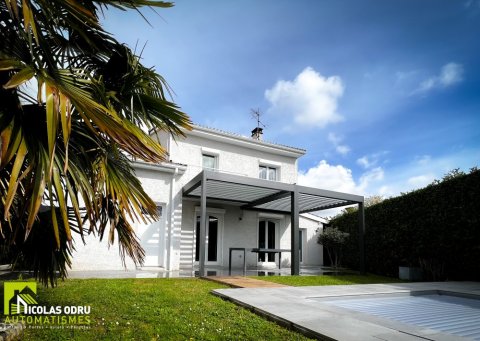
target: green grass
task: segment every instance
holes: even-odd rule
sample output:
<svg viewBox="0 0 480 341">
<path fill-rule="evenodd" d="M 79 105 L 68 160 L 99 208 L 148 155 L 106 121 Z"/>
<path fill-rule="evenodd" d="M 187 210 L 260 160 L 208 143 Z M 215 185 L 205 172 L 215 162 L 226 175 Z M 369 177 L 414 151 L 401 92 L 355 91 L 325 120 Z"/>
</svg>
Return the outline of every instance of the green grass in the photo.
<svg viewBox="0 0 480 341">
<path fill-rule="evenodd" d="M 214 282 L 198 279 L 91 279 L 87 280 L 67 280 L 59 283 L 58 287 L 52 289 L 38 286 L 38 298 L 40 305 L 50 306 L 61 305 L 91 305 L 91 328 L 87 330 L 53 329 L 26 329 L 24 340 L 220 340 L 299 340 L 306 339 L 300 334 L 290 331 L 260 317 L 245 309 L 210 294 L 211 290 L 226 287 Z M 384 283 L 400 282 L 399 280 L 378 276 L 340 275 L 342 276 L 268 276 L 254 278 L 295 286 Z"/>
<path fill-rule="evenodd" d="M 40 305 L 90 305 L 92 310 L 91 315 L 91 330 L 26 329 L 25 340 L 216 340 L 220 339 L 237 340 L 299 340 L 306 339 L 300 334 L 290 331 L 260 317 L 245 309 L 210 294 L 210 290 L 225 287 L 217 283 L 199 279 L 98 279 L 94 280 L 68 280 L 59 283 L 58 287 L 52 289 L 39 286 L 37 293 Z"/>
<path fill-rule="evenodd" d="M 334 285 L 370 284 L 379 283 L 398 283 L 403 281 L 393 278 L 374 275 L 368 275 L 364 276 L 360 275 L 339 275 L 335 276 L 323 275 L 318 276 L 256 276 L 251 278 L 253 278 L 292 286 L 311 286 Z"/>
</svg>

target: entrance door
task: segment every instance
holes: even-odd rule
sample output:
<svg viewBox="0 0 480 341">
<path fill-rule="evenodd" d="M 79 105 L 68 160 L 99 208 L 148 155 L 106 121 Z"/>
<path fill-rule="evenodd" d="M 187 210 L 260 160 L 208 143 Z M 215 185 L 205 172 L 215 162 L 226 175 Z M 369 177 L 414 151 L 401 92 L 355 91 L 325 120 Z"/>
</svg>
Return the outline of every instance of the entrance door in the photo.
<svg viewBox="0 0 480 341">
<path fill-rule="evenodd" d="M 208 215 L 208 225 L 206 231 L 206 243 L 205 247 L 206 257 L 206 262 L 213 263 L 217 263 L 220 261 L 219 256 L 219 249 L 220 245 L 219 241 L 220 231 L 219 217 L 212 215 Z M 196 219 L 195 244 L 195 261 L 199 262 L 200 238 L 200 216 L 197 216 Z"/>
<path fill-rule="evenodd" d="M 276 237 L 276 224 L 274 221 L 266 219 L 268 220 L 259 220 L 258 246 L 259 248 L 270 249 L 275 249 L 276 247 L 275 243 Z M 258 253 L 258 262 L 275 262 L 275 253 Z"/>
</svg>

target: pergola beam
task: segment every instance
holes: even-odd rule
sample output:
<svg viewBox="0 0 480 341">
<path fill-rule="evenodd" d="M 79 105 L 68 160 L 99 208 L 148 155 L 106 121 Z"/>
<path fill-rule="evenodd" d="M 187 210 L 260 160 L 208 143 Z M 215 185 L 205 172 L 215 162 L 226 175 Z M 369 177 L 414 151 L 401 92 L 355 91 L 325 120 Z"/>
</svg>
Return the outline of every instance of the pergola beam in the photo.
<svg viewBox="0 0 480 341">
<path fill-rule="evenodd" d="M 200 235 L 198 236 L 199 240 L 199 268 L 200 276 L 205 276 L 205 255 L 206 237 L 207 215 L 206 209 L 207 193 L 207 186 L 206 173 L 202 172 L 201 184 L 202 188 L 201 189 L 200 212 Z"/>
<path fill-rule="evenodd" d="M 297 185 L 295 186 L 300 194 L 306 194 L 328 198 L 354 202 L 355 203 L 363 202 L 364 198 L 362 196 L 351 194 L 346 193 L 327 190 Z"/>
<path fill-rule="evenodd" d="M 203 173 L 204 175 L 205 171 L 203 171 L 196 176 L 185 185 L 184 184 L 183 191 L 183 196 L 187 196 L 194 190 L 200 186 L 201 186 L 203 179 Z"/>
<path fill-rule="evenodd" d="M 318 211 L 335 208 L 339 207 L 343 207 L 356 204 L 359 204 L 355 202 L 350 202 L 348 203 L 343 203 L 333 204 L 325 206 L 317 207 L 304 210 L 301 210 L 300 213 L 308 213 Z"/>
<path fill-rule="evenodd" d="M 300 275 L 299 238 L 299 194 L 296 190 L 291 193 L 291 275 Z"/>
</svg>

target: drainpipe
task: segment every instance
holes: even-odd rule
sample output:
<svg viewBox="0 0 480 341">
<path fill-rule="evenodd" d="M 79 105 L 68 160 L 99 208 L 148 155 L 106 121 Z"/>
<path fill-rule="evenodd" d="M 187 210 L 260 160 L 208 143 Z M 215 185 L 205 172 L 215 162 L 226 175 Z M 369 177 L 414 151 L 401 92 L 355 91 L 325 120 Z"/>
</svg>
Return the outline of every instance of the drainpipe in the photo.
<svg viewBox="0 0 480 341">
<path fill-rule="evenodd" d="M 174 211 L 175 213 L 174 207 L 175 205 L 174 200 L 175 198 L 174 193 L 175 181 L 175 177 L 178 173 L 178 169 L 176 166 L 175 169 L 172 175 L 172 177 L 170 187 L 170 202 L 169 217 L 170 215 L 169 223 L 168 238 L 167 261 L 167 270 L 171 270 L 172 250 L 173 252 L 172 247 L 173 231 L 175 224 Z"/>
</svg>

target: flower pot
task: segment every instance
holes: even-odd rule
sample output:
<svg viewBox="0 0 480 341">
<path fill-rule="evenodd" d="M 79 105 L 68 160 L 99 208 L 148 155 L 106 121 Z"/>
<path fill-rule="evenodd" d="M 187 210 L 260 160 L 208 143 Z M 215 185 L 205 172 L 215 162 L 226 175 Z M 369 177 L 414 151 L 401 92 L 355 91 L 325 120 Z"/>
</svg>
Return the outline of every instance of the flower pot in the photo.
<svg viewBox="0 0 480 341">
<path fill-rule="evenodd" d="M 423 278 L 423 272 L 421 268 L 415 267 L 407 267 L 399 266 L 399 277 L 401 280 L 416 281 L 421 281 Z"/>
</svg>

